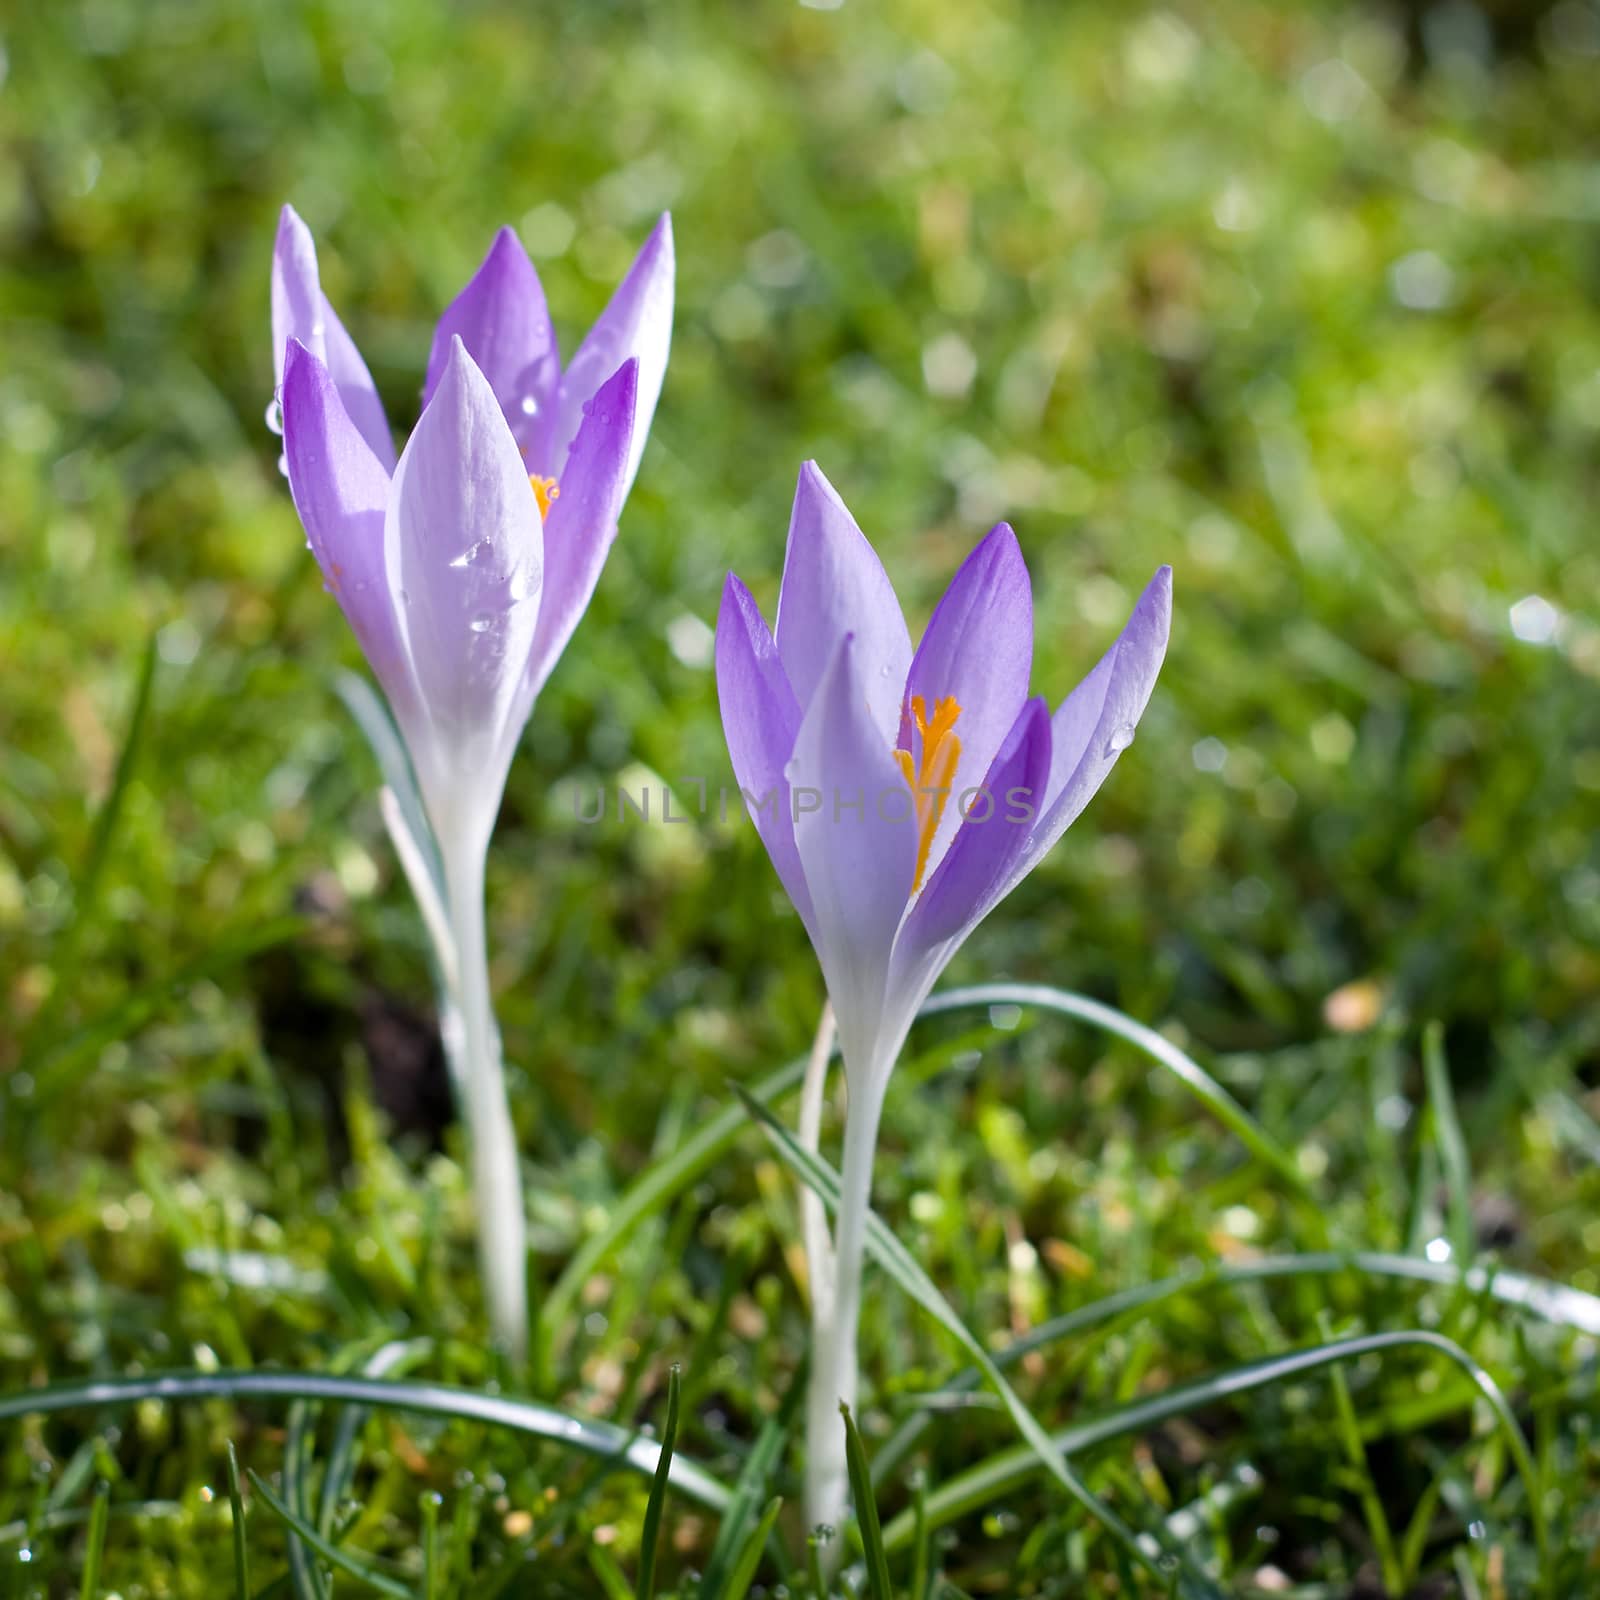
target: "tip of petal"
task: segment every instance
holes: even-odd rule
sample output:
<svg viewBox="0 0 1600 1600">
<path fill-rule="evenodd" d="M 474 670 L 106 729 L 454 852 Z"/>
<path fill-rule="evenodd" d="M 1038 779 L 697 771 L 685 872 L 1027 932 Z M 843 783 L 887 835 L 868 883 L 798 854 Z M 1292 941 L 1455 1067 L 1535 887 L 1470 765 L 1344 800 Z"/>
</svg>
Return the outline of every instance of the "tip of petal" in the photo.
<svg viewBox="0 0 1600 1600">
<path fill-rule="evenodd" d="M 278 250 L 310 246 L 314 249 L 309 228 L 291 204 L 285 202 L 281 208 L 276 240 Z"/>
</svg>

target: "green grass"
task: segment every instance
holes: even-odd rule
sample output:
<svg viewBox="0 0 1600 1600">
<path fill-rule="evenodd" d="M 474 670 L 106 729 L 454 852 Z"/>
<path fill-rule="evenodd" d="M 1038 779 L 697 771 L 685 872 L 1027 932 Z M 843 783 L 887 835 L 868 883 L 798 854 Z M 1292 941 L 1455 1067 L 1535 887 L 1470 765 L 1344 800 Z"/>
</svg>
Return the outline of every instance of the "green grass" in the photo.
<svg viewBox="0 0 1600 1600">
<path fill-rule="evenodd" d="M 674 356 L 649 450 L 594 606 L 542 699 L 513 772 L 489 873 L 494 977 L 529 1185 L 544 1406 L 631 1435 L 664 1419 L 669 1371 L 683 1372 L 675 1457 L 730 1491 L 734 1529 L 685 1492 L 664 1501 L 656 1594 L 807 1592 L 797 1439 L 783 1420 L 806 1349 L 796 1185 L 734 1095 L 805 1051 L 823 995 L 810 950 L 749 827 L 580 825 L 571 786 L 727 772 L 703 633 L 729 566 L 771 607 L 797 462 L 818 457 L 923 617 L 968 545 L 1000 515 L 1017 526 L 1037 588 L 1037 684 L 1056 700 L 1097 657 L 1158 562 L 1177 568 L 1174 646 L 1138 742 L 1076 829 L 966 948 L 948 981 L 1057 984 L 1159 1028 L 1249 1119 L 1226 1124 L 1131 1042 L 1033 1009 L 959 1010 L 921 1022 L 889 1097 L 874 1208 L 1094 1497 L 1196 1583 L 1245 1596 L 1280 1572 L 1294 1595 L 1577 1596 L 1600 1590 L 1600 1415 L 1587 1302 L 1527 1299 L 1495 1270 L 1600 1291 L 1600 283 L 1592 3 L 1497 22 L 1477 57 L 1464 14 L 1232 0 L 1153 11 L 1023 0 L 555 6 L 67 0 L 0 26 L 0 1391 L 181 1370 L 359 1372 L 510 1397 L 514 1375 L 484 1344 L 458 1130 L 444 1117 L 424 938 L 377 816 L 374 764 L 334 689 L 359 656 L 304 547 L 268 434 L 267 270 L 278 205 L 292 199 L 318 234 L 326 283 L 398 419 L 411 420 L 431 323 L 505 220 L 533 249 L 569 352 L 662 205 L 673 209 L 681 265 Z M 292 1536 L 248 1475 L 357 1570 L 429 1599 L 633 1594 L 651 1476 L 479 1418 L 213 1394 L 0 1422 L 0 1595 L 371 1594 Z M 870 1287 L 859 1422 L 897 1595 L 1155 1596 L 1168 1589 L 1048 1475 L 958 1345 L 882 1273 Z M 1426 1263 L 1431 1240 L 1486 1269 L 1462 1286 Z M 242 1554 L 230 1526 L 230 1444 L 249 1511 Z M 1519 639 L 1540 617 L 1534 595 L 1561 610 L 1553 646 Z"/>
</svg>

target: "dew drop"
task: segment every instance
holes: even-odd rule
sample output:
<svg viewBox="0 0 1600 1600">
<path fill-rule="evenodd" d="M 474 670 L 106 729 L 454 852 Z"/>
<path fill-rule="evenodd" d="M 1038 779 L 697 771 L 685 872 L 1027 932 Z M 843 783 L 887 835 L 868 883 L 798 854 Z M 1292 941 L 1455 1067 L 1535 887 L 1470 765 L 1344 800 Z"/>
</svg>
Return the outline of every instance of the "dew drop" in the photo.
<svg viewBox="0 0 1600 1600">
<path fill-rule="evenodd" d="M 265 423 L 269 430 L 280 437 L 283 432 L 283 421 L 281 404 L 278 396 L 274 395 L 267 405 L 265 411 Z"/>
<path fill-rule="evenodd" d="M 536 416 L 539 411 L 539 405 L 537 399 L 531 395 L 524 395 L 519 402 L 519 409 L 522 415 L 530 418 Z"/>
<path fill-rule="evenodd" d="M 490 550 L 490 541 L 480 540 L 460 553 L 448 564 L 454 569 L 463 569 L 480 561 Z"/>
<path fill-rule="evenodd" d="M 493 618 L 486 614 L 480 614 L 472 618 L 469 625 L 472 632 L 476 634 L 485 633 L 491 627 Z"/>
<path fill-rule="evenodd" d="M 1128 748 L 1134 742 L 1135 730 L 1131 723 L 1123 723 L 1114 728 L 1109 735 L 1106 742 L 1105 753 L 1107 757 L 1115 756 Z"/>
<path fill-rule="evenodd" d="M 1487 1531 L 1486 1524 L 1480 1520 L 1475 1520 L 1468 1525 L 1467 1532 L 1470 1538 L 1474 1540 L 1481 1540 L 1485 1538 Z"/>
</svg>

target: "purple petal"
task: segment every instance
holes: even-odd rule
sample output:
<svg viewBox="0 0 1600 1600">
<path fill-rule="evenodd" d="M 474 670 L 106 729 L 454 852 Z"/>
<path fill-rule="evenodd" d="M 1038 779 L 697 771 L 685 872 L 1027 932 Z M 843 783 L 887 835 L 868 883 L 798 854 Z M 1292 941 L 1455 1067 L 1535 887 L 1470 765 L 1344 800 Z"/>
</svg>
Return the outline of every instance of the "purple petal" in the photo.
<svg viewBox="0 0 1600 1600">
<path fill-rule="evenodd" d="M 384 522 L 391 479 L 347 415 L 326 366 L 297 339 L 290 338 L 282 387 L 285 457 L 292 496 L 325 581 L 346 614 L 362 648 L 401 718 L 415 708 L 415 690 L 385 571 Z"/>
<path fill-rule="evenodd" d="M 490 827 L 521 722 L 511 723 L 536 629 L 542 573 L 542 536 L 537 500 L 495 395 L 458 338 L 442 376 L 397 465 L 385 528 L 386 564 L 429 725 L 425 751 L 412 750 L 432 820 L 443 841 L 475 825 Z"/>
<path fill-rule="evenodd" d="M 984 778 L 979 793 L 972 784 L 952 797 L 951 810 L 958 812 L 963 798 L 968 812 L 944 858 L 919 895 L 899 940 L 901 957 L 915 959 L 920 952 L 940 948 L 941 967 L 957 945 L 1012 886 L 1014 865 L 1026 854 L 1044 801 L 1051 764 L 1052 730 L 1048 706 L 1041 696 L 1026 703 Z"/>
<path fill-rule="evenodd" d="M 903 615 L 883 565 L 842 501 L 814 461 L 806 461 L 800 469 L 790 525 L 776 626 L 777 643 L 789 680 L 802 707 L 810 704 L 845 634 L 855 634 L 857 670 L 885 751 L 893 748 L 912 650 Z"/>
<path fill-rule="evenodd" d="M 637 472 L 664 378 L 670 344 L 674 293 L 674 248 L 670 216 L 663 214 L 609 303 L 591 329 L 561 377 L 554 416 L 538 450 L 533 469 L 563 478 L 567 454 L 578 432 L 585 404 L 629 357 L 638 360 L 637 411 L 623 484 L 624 499 Z"/>
<path fill-rule="evenodd" d="M 915 869 L 917 842 L 909 792 L 868 703 L 864 661 L 851 634 L 845 636 L 803 716 L 789 770 L 796 812 L 795 841 L 814 909 L 813 940 L 836 1013 L 845 1064 L 855 1085 L 884 1066 L 880 1054 L 888 972 L 897 930 L 905 913 Z"/>
<path fill-rule="evenodd" d="M 801 710 L 785 674 L 771 634 L 753 598 L 735 574 L 727 574 L 716 630 L 716 677 L 724 733 L 737 783 L 751 798 L 748 805 L 774 867 L 815 943 L 816 937 L 811 900 L 796 845 L 787 770 L 801 721 Z"/>
<path fill-rule="evenodd" d="M 452 338 L 459 337 L 494 391 L 519 446 L 526 455 L 534 443 L 539 415 L 553 403 L 559 372 L 559 354 L 542 287 L 534 267 L 514 230 L 501 227 L 479 269 L 438 321 L 430 353 L 422 403 L 427 406 L 449 359 Z"/>
<path fill-rule="evenodd" d="M 524 691 L 530 703 L 543 685 L 588 606 L 617 529 L 636 408 L 637 362 L 630 359 L 600 390 L 585 408 L 584 420 L 567 462 L 567 472 L 544 523 L 544 587 Z"/>
<path fill-rule="evenodd" d="M 1124 750 L 1131 746 L 1137 726 L 1153 690 L 1166 651 L 1171 619 L 1172 590 L 1171 567 L 1162 566 L 1145 589 L 1117 641 L 1052 717 L 1052 758 L 1044 811 L 1028 851 L 1014 864 L 1010 887 L 1046 853 L 1093 797 Z"/>
<path fill-rule="evenodd" d="M 347 414 L 380 463 L 389 472 L 395 463 L 394 445 L 381 400 L 363 358 L 320 287 L 315 245 L 310 231 L 290 206 L 283 206 L 272 263 L 271 294 L 275 379 L 281 390 L 285 369 L 288 340 L 296 339 L 327 368 Z"/>
<path fill-rule="evenodd" d="M 1016 723 L 1027 697 L 1033 645 L 1031 583 L 1015 534 L 1001 522 L 973 549 L 939 600 L 908 672 L 907 697 L 923 696 L 930 717 L 940 699 L 954 696 L 961 709 L 954 731 L 962 747 L 954 781 L 957 791 L 981 780 Z M 941 859 L 961 822 L 954 805 L 945 804 L 929 858 L 930 868 Z M 900 744 L 916 752 L 918 744 L 902 735 Z"/>
</svg>

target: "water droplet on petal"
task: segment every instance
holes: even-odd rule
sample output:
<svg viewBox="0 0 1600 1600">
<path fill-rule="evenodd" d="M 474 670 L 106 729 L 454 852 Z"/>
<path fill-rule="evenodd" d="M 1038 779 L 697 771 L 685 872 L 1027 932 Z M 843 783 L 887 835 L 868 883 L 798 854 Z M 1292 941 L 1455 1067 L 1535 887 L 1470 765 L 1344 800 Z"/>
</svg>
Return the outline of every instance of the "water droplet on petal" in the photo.
<svg viewBox="0 0 1600 1600">
<path fill-rule="evenodd" d="M 485 613 L 473 617 L 469 625 L 472 632 L 476 634 L 482 634 L 489 630 L 494 619 Z"/>
<path fill-rule="evenodd" d="M 1108 758 L 1116 755 L 1127 749 L 1134 742 L 1135 730 L 1131 723 L 1123 723 L 1114 728 L 1109 735 L 1106 742 L 1105 753 Z"/>
<path fill-rule="evenodd" d="M 537 399 L 531 395 L 524 395 L 519 402 L 519 409 L 522 415 L 530 418 L 538 415 L 539 407 Z"/>
<path fill-rule="evenodd" d="M 270 431 L 278 435 L 283 434 L 283 420 L 281 404 L 276 393 L 268 403 L 265 412 L 265 422 Z"/>
</svg>

